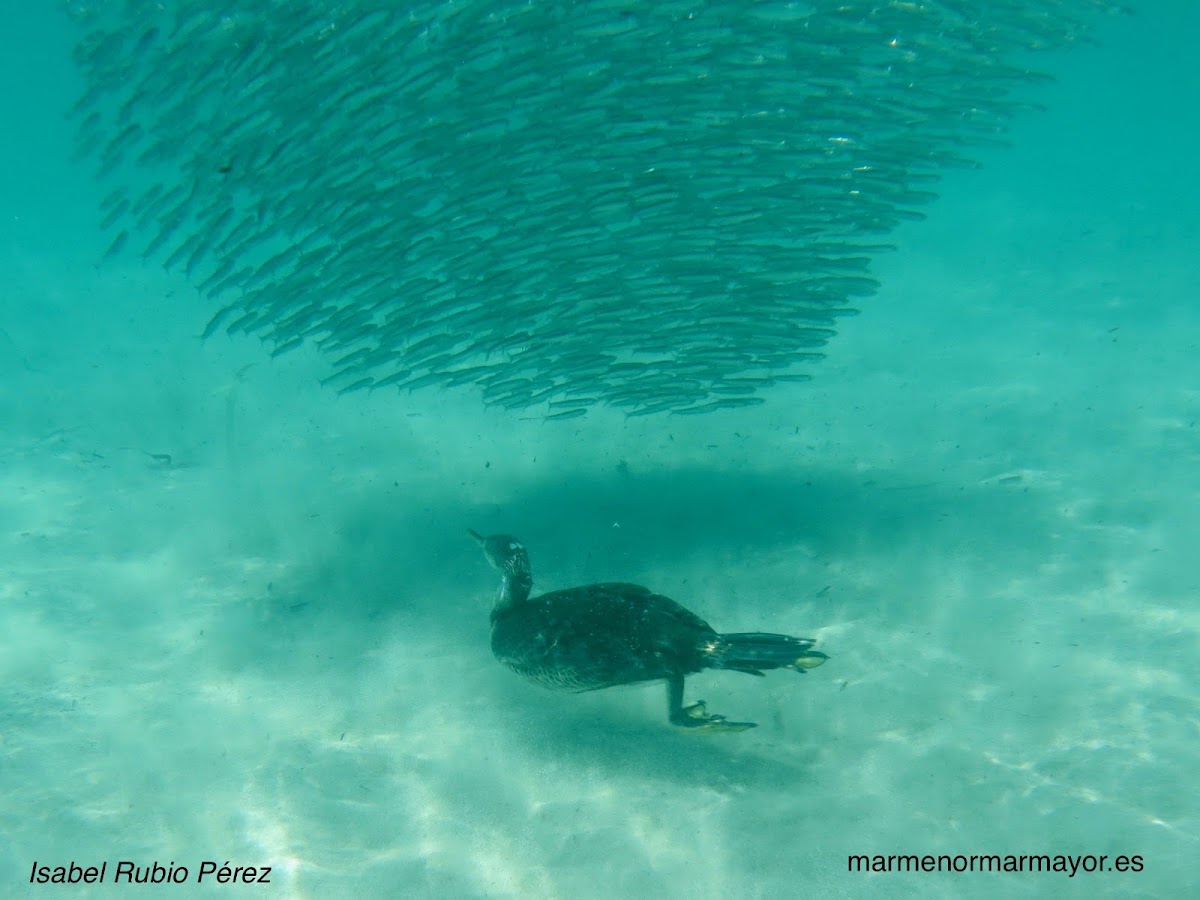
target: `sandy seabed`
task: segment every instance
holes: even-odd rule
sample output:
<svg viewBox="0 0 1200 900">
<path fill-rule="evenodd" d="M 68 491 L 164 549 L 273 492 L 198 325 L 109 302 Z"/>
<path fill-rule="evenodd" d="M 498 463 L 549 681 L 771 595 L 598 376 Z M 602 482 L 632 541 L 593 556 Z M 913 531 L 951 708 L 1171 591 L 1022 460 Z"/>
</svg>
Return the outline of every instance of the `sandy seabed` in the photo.
<svg viewBox="0 0 1200 900">
<path fill-rule="evenodd" d="M 1029 137 L 1054 128 L 1049 116 L 1025 127 L 984 172 L 952 175 L 929 221 L 901 233 L 899 252 L 879 261 L 886 288 L 844 327 L 813 383 L 774 391 L 767 406 L 733 414 L 627 420 L 610 410 L 555 424 L 481 407 L 469 392 L 334 396 L 314 383 L 323 370 L 314 350 L 268 360 L 256 339 L 198 341 L 207 312 L 186 286 L 130 258 L 95 266 L 90 248 L 56 256 L 12 223 L 0 250 L 7 305 L 0 340 L 0 834 L 0 893 L 12 897 L 128 896 L 129 886 L 30 886 L 30 866 L 130 861 L 188 866 L 193 887 L 160 889 L 163 896 L 224 895 L 231 887 L 193 885 L 202 861 L 272 867 L 271 886 L 237 887 L 239 896 L 304 897 L 1183 897 L 1200 890 L 1200 759 L 1199 334 L 1196 206 L 1180 201 L 1173 219 L 1135 184 L 1098 201 L 1093 182 L 1110 174 L 1101 158 L 1047 199 Z M 688 680 L 688 698 L 761 727 L 741 735 L 695 736 L 668 727 L 661 686 L 559 696 L 521 682 L 490 659 L 486 615 L 497 585 L 465 528 L 516 532 L 530 547 L 540 590 L 599 580 L 635 580 L 676 598 L 724 630 L 772 630 L 818 637 L 831 662 L 804 676 L 706 673 Z M 1145 871 L 1121 874 L 849 874 L 848 854 L 1141 854 Z"/>
</svg>

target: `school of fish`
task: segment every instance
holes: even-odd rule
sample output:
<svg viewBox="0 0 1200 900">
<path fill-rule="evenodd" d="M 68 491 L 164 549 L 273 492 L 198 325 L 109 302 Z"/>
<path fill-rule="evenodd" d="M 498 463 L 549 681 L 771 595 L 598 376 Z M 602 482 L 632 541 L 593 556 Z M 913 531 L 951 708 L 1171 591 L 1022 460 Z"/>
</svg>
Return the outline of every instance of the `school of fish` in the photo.
<svg viewBox="0 0 1200 900">
<path fill-rule="evenodd" d="M 477 0 L 171 0 L 64 0 L 79 34 L 74 54 L 86 87 L 74 109 L 80 149 L 107 182 L 100 218 L 113 235 L 109 255 L 136 253 L 185 276 L 216 310 L 204 331 L 257 334 L 274 357 L 314 342 L 331 362 L 326 384 L 341 393 L 471 385 L 487 404 L 565 420 L 607 403 L 631 415 L 700 413 L 761 403 L 773 383 L 806 380 L 841 318 L 878 287 L 869 265 L 898 223 L 920 217 L 942 169 L 972 165 L 971 148 L 1000 141 L 1012 116 L 1034 105 L 1042 74 L 1026 67 L 1033 53 L 1087 40 L 1104 0 Z"/>
</svg>

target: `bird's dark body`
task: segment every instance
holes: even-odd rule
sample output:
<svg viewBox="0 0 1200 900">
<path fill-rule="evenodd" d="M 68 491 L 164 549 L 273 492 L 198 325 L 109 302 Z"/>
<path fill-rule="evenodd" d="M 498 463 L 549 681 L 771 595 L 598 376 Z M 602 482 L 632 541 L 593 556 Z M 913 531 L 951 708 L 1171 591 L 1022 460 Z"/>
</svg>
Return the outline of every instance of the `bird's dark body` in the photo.
<svg viewBox="0 0 1200 900">
<path fill-rule="evenodd" d="M 546 593 L 515 606 L 497 608 L 492 614 L 492 648 L 496 658 L 513 670 L 549 687 L 581 691 L 663 679 L 698 672 L 707 666 L 705 648 L 715 646 L 719 635 L 703 620 L 669 598 L 638 585 L 623 583 L 604 583 Z"/>
<path fill-rule="evenodd" d="M 471 530 L 489 562 L 501 572 L 501 590 L 491 615 L 493 655 L 508 668 L 549 688 L 583 691 L 662 680 L 667 682 L 668 718 L 673 725 L 710 731 L 738 731 L 755 726 L 749 722 L 730 722 L 723 716 L 708 713 L 703 702 L 683 706 L 685 677 L 705 669 L 725 669 L 761 676 L 764 670 L 784 668 L 801 673 L 826 661 L 825 654 L 812 650 L 813 640 L 768 632 L 718 633 L 707 622 L 669 598 L 638 585 L 618 582 L 594 584 L 532 596 L 533 576 L 526 548 L 517 538 L 503 533 L 486 537 Z"/>
</svg>

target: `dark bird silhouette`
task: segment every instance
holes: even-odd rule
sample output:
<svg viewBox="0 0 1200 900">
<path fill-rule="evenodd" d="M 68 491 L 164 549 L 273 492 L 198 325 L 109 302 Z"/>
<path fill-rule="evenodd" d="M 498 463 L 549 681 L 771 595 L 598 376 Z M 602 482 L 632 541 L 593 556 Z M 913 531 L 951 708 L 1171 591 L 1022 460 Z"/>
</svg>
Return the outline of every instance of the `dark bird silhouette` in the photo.
<svg viewBox="0 0 1200 900">
<path fill-rule="evenodd" d="M 725 717 L 707 712 L 703 701 L 683 706 L 684 677 L 707 669 L 727 669 L 761 677 L 764 670 L 787 668 L 802 673 L 821 664 L 829 657 L 812 649 L 814 640 L 761 632 L 721 634 L 696 615 L 669 598 L 638 585 L 623 583 L 600 583 L 531 596 L 533 578 L 526 547 L 513 536 L 502 534 L 485 537 L 471 530 L 489 562 L 502 573 L 499 599 L 491 614 L 492 650 L 497 659 L 512 670 L 545 686 L 579 692 L 666 679 L 668 690 L 668 718 L 673 725 L 708 731 L 739 731 L 754 727 L 756 723 L 728 721 Z"/>
</svg>

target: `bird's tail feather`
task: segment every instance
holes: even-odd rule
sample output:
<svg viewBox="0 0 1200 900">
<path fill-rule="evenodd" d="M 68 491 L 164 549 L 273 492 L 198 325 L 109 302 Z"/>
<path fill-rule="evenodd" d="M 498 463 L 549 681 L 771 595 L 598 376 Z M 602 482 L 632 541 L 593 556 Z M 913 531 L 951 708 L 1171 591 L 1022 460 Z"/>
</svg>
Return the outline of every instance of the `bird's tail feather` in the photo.
<svg viewBox="0 0 1200 900">
<path fill-rule="evenodd" d="M 770 633 L 744 633 L 722 634 L 709 652 L 709 665 L 713 668 L 728 669 L 761 676 L 764 669 L 789 668 L 802 673 L 806 670 L 821 665 L 828 657 L 822 652 L 811 650 L 815 640 Z"/>
</svg>

